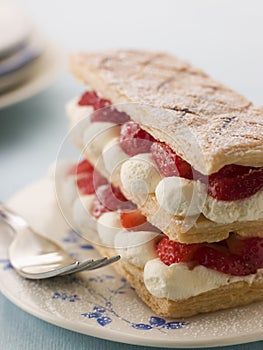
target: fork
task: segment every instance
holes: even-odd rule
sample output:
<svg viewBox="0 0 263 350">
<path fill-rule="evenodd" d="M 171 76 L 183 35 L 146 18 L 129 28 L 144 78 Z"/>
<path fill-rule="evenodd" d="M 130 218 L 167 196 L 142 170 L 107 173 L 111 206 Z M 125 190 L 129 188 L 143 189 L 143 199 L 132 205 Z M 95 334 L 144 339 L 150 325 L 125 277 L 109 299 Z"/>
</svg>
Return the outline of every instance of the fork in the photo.
<svg viewBox="0 0 263 350">
<path fill-rule="evenodd" d="M 120 259 L 119 255 L 109 258 L 105 257 L 100 259 L 95 260 L 91 259 L 81 262 L 71 257 L 61 246 L 49 239 L 35 232 L 29 225 L 26 220 L 1 203 L 0 204 L 0 218 L 8 224 L 16 234 L 8 249 L 10 262 L 19 275 L 25 278 L 32 279 L 44 279 L 57 276 L 63 276 L 87 270 L 92 270 L 100 268 L 113 263 Z"/>
</svg>

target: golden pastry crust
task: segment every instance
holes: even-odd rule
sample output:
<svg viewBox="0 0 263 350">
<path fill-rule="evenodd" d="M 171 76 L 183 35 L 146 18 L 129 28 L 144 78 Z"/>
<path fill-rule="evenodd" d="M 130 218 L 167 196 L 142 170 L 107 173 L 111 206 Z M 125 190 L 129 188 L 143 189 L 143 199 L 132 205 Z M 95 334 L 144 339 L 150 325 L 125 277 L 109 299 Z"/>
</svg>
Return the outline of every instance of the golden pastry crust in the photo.
<svg viewBox="0 0 263 350">
<path fill-rule="evenodd" d="M 186 299 L 175 301 L 163 298 L 159 298 L 152 295 L 147 289 L 144 283 L 143 273 L 143 269 L 137 267 L 122 259 L 113 265 L 118 274 L 126 278 L 129 283 L 134 287 L 137 294 L 157 315 L 170 318 L 187 317 L 193 316 L 202 313 L 206 313 L 250 304 L 250 303 L 263 300 L 263 278 L 259 278 L 250 284 L 244 281 L 231 283 L 220 287 Z M 102 246 L 98 246 L 97 249 L 102 255 L 111 256 L 115 255 L 113 249 L 108 249 Z"/>
<path fill-rule="evenodd" d="M 253 166 L 263 166 L 263 109 L 255 107 L 247 99 L 212 79 L 202 71 L 197 69 L 173 56 L 164 53 L 141 51 L 119 50 L 106 52 L 77 54 L 71 56 L 70 67 L 75 76 L 103 95 L 111 100 L 113 104 L 123 104 L 118 107 L 126 112 L 146 130 L 158 140 L 165 142 L 179 155 L 186 160 L 196 169 L 205 174 L 214 173 L 227 164 L 237 164 Z"/>
</svg>

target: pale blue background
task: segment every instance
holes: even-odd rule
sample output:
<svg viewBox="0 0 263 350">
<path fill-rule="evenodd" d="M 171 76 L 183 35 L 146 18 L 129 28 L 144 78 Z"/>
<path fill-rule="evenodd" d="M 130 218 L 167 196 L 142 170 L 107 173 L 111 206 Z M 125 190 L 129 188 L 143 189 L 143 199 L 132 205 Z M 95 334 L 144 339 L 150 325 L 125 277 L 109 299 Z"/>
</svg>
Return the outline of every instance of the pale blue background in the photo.
<svg viewBox="0 0 263 350">
<path fill-rule="evenodd" d="M 237 0 L 164 0 L 160 1 L 140 0 L 126 1 L 116 0 L 76 1 L 50 0 L 41 1 L 27 0 L 17 1 L 34 19 L 43 32 L 55 40 L 67 51 L 86 49 L 92 50 L 97 49 L 121 47 L 134 47 L 166 50 L 175 53 L 201 67 L 218 79 L 245 95 L 257 104 L 263 104 L 263 42 L 262 38 L 263 28 L 263 10 L 262 1 L 252 0 L 247 1 Z M 72 79 L 65 69 L 52 86 L 42 93 L 26 101 L 0 111 L 0 199 L 5 200 L 17 190 L 32 181 L 44 176 L 50 163 L 55 159 L 60 145 L 66 133 L 66 122 L 64 107 L 67 100 L 83 91 L 83 87 Z M 0 294 L 0 350 L 62 349 L 71 349 L 113 349 L 135 349 L 138 347 L 100 340 L 61 329 L 30 316 L 13 305 Z M 237 350 L 245 349 L 258 350 L 263 348 L 262 342 L 231 347 Z"/>
</svg>

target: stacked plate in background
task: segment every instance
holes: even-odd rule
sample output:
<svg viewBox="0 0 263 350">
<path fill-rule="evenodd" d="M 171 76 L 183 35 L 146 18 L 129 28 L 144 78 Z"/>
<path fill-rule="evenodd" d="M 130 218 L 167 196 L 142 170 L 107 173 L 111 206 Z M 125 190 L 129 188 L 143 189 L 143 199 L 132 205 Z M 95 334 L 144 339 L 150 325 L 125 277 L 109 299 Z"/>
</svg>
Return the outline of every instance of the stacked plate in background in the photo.
<svg viewBox="0 0 263 350">
<path fill-rule="evenodd" d="M 0 108 L 7 106 L 22 100 L 35 94 L 47 86 L 52 81 L 61 65 L 61 52 L 55 45 L 43 37 L 35 27 L 32 20 L 17 7 L 13 4 L 5 2 L 0 4 Z"/>
</svg>

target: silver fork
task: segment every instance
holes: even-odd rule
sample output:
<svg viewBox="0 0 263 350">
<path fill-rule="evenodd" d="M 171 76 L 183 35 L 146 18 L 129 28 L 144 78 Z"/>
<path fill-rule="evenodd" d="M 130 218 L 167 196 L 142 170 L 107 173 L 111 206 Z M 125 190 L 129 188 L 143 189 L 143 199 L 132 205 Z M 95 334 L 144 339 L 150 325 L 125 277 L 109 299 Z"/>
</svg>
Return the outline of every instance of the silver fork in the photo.
<svg viewBox="0 0 263 350">
<path fill-rule="evenodd" d="M 43 279 L 58 276 L 62 276 L 87 270 L 92 270 L 100 268 L 113 263 L 120 259 L 120 255 L 109 258 L 104 257 L 104 258 L 94 260 L 90 259 L 80 263 L 80 262 L 73 258 L 56 243 L 45 237 L 35 232 L 29 225 L 26 220 L 1 203 L 0 204 L 0 218 L 8 224 L 16 234 L 12 242 L 9 247 L 9 255 L 10 263 L 19 274 L 24 277 L 30 279 Z"/>
</svg>

